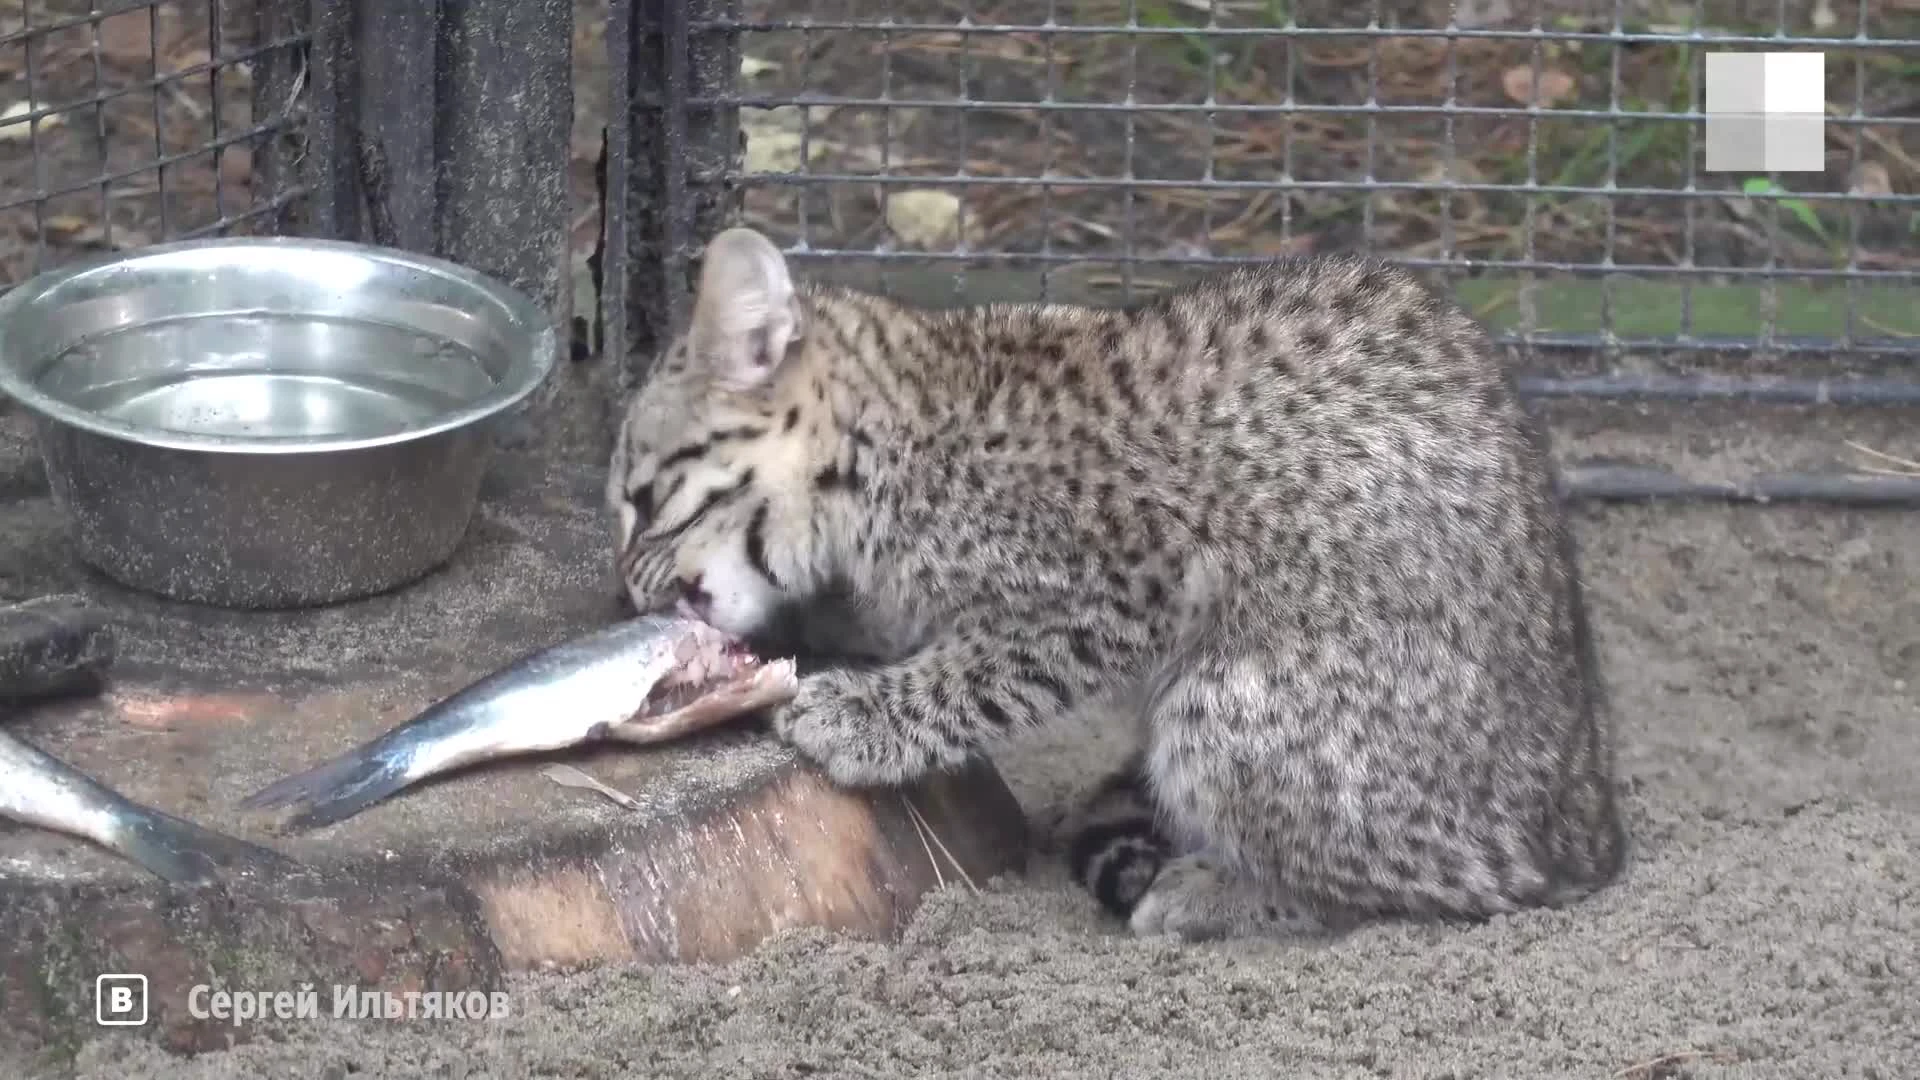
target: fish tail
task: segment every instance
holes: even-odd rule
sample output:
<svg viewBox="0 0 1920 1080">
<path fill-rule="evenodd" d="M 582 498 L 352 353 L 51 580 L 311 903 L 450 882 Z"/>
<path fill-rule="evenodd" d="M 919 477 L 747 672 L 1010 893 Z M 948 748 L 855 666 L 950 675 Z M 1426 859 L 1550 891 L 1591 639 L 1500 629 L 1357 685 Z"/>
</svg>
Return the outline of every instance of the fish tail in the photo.
<svg viewBox="0 0 1920 1080">
<path fill-rule="evenodd" d="M 286 822 L 293 829 L 313 828 L 340 821 L 397 792 L 410 781 L 404 761 L 356 749 L 306 771 L 282 779 L 241 801 L 242 808 L 253 809 L 299 805 L 303 808 Z"/>
<path fill-rule="evenodd" d="M 141 808 L 131 818 L 117 845 L 124 856 L 165 880 L 181 884 L 209 884 L 227 870 L 287 870 L 295 863 L 281 853 L 150 808 Z"/>
</svg>

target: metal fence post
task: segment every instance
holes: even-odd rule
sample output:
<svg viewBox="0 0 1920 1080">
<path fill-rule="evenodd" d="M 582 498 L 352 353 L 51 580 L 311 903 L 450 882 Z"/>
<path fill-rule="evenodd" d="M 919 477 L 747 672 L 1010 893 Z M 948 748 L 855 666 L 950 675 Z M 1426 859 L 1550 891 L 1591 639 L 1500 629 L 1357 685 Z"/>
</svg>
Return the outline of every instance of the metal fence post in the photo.
<svg viewBox="0 0 1920 1080">
<path fill-rule="evenodd" d="M 609 59 L 614 70 L 613 123 L 608 149 L 607 261 L 604 272 L 606 350 L 617 358 L 620 383 L 629 388 L 642 380 L 658 349 L 684 321 L 690 286 L 689 269 L 702 243 L 736 211 L 739 193 L 734 182 L 741 150 L 736 108 L 710 103 L 731 94 L 739 66 L 738 33 L 724 24 L 739 17 L 738 0 L 612 0 L 609 23 Z"/>
<path fill-rule="evenodd" d="M 299 163 L 302 151 L 298 122 L 301 101 L 311 93 L 311 61 L 307 44 L 296 47 L 270 50 L 253 61 L 253 115 L 258 123 L 271 118 L 284 125 L 259 139 L 252 151 L 252 172 L 262 189 L 279 202 L 261 223 L 261 231 L 274 235 L 304 231 L 301 200 L 282 196 L 300 186 Z M 311 4 L 304 0 L 261 0 L 245 13 L 252 18 L 252 37 L 255 44 L 310 36 Z"/>
<path fill-rule="evenodd" d="M 571 239 L 568 173 L 573 104 L 572 69 L 573 6 L 570 0 L 314 0 L 315 91 L 309 134 L 309 185 L 314 195 L 310 228 L 320 234 L 438 255 L 492 275 L 536 297 L 564 332 L 572 317 Z M 587 373 L 573 370 L 563 359 L 561 367 L 521 414 L 531 425 L 509 441 L 531 442 L 552 453 L 573 457 L 598 457 L 606 411 Z"/>
</svg>

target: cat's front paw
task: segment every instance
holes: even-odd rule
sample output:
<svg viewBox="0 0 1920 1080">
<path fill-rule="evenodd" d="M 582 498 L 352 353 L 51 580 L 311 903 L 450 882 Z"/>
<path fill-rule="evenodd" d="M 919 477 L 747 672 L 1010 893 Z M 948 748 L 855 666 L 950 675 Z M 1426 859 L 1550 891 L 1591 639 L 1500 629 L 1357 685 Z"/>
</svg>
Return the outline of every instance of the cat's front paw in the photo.
<svg viewBox="0 0 1920 1080">
<path fill-rule="evenodd" d="M 800 754 L 820 767 L 834 783 L 849 787 L 897 785 L 914 779 L 929 769 L 931 762 L 926 750 L 907 739 L 889 719 L 876 696 L 857 674 L 835 670 L 803 677 L 795 699 L 772 713 L 771 726 L 776 736 L 793 746 Z"/>
</svg>

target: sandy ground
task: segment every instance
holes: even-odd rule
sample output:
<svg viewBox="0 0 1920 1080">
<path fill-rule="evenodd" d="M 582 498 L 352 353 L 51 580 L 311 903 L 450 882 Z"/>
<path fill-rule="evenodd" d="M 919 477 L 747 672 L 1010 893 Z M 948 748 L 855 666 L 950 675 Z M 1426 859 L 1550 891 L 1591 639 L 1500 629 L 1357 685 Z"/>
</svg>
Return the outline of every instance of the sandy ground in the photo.
<svg viewBox="0 0 1920 1080">
<path fill-rule="evenodd" d="M 973 1076 L 1658 1077 L 1920 1077 L 1920 649 L 1920 519 L 1910 514 L 1667 505 L 1582 508 L 1583 552 L 1617 709 L 1637 852 L 1629 879 L 1580 907 L 1461 929 L 1389 924 L 1314 948 L 1267 943 L 1190 947 L 1135 941 L 1101 919 L 1046 859 L 1025 879 L 994 882 L 979 896 L 954 886 L 930 899 L 903 943 L 891 946 L 796 932 L 725 968 L 619 969 L 531 978 L 515 985 L 511 1018 L 474 1022 L 306 1021 L 233 1050 L 182 1061 L 130 1039 L 89 1043 L 77 1063 L 80 1077 L 247 1077 Z M 1003 756 L 1008 779 L 1041 819 L 1115 747 L 1085 732 L 1059 732 Z"/>
</svg>

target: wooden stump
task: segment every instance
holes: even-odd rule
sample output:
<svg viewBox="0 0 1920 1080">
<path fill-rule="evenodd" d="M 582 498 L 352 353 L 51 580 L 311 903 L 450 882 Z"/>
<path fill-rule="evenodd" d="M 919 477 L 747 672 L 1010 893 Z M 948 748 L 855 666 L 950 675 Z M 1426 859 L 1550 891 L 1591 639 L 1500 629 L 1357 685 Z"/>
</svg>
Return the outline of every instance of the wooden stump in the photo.
<svg viewBox="0 0 1920 1080">
<path fill-rule="evenodd" d="M 295 875 L 201 890 L 176 889 L 83 841 L 0 823 L 0 1048 L 57 1051 L 113 1029 L 95 1026 L 96 975 L 129 972 L 149 977 L 149 1022 L 134 1029 L 183 1052 L 249 1039 L 257 1026 L 192 1014 L 195 985 L 255 993 L 316 987 L 321 1015 L 331 1015 L 331 990 L 498 992 L 513 971 L 614 962 L 725 961 L 786 927 L 817 926 L 883 940 L 897 933 L 930 887 L 965 876 L 978 883 L 1024 866 L 1027 838 L 1021 808 L 988 764 L 899 791 L 841 791 L 758 730 L 722 730 L 661 747 L 607 747 L 561 758 L 638 801 L 638 811 L 544 777 L 540 759 L 499 762 L 414 786 L 340 824 L 279 838 L 235 805 L 258 788 L 377 735 L 494 668 L 618 617 L 607 581 L 604 523 L 596 516 L 601 470 L 547 465 L 507 454 L 495 469 L 470 538 L 448 567 L 397 593 L 312 611 L 247 613 L 167 603 L 121 590 L 71 560 L 57 512 L 43 497 L 10 502 L 0 576 L 33 593 L 77 592 L 106 609 L 120 653 L 102 694 L 41 705 L 6 722 L 23 737 L 137 801 L 280 850 L 304 864 Z M 939 840 L 922 839 L 910 803 Z"/>
<path fill-rule="evenodd" d="M 1024 865 L 1026 823 L 1014 799 L 989 764 L 899 790 L 844 791 L 782 752 L 749 754 L 764 765 L 690 801 L 660 800 L 646 811 L 577 806 L 564 822 L 529 821 L 513 843 L 462 845 L 463 837 L 418 835 L 416 851 L 383 846 L 343 859 L 343 845 L 252 836 L 304 860 L 295 874 L 273 880 L 241 880 L 206 889 L 171 888 L 77 842 L 24 830 L 0 835 L 0 860 L 45 870 L 0 880 L 0 1011 L 9 1017 L 2 1036 L 14 1049 L 60 1048 L 107 1030 L 95 1024 L 95 978 L 103 972 L 145 975 L 150 1013 L 141 1031 L 182 1053 L 222 1047 L 248 1039 L 257 1025 L 209 1014 L 208 989 L 261 992 L 315 988 L 320 1015 L 332 1015 L 336 991 L 500 992 L 509 973 L 553 967 L 575 969 L 609 962 L 722 962 L 746 953 L 778 931 L 805 925 L 887 940 L 899 933 L 925 893 L 942 883 L 981 882 Z M 508 785 L 507 767 L 461 776 L 411 794 L 415 800 L 491 800 L 502 786 L 550 783 L 550 800 L 570 803 L 599 798 L 551 783 L 529 762 Z M 376 807 L 362 817 L 421 818 L 395 806 Z M 701 772 L 701 750 L 667 751 Z M 73 864 L 97 864 L 93 872 L 69 878 Z"/>
</svg>

